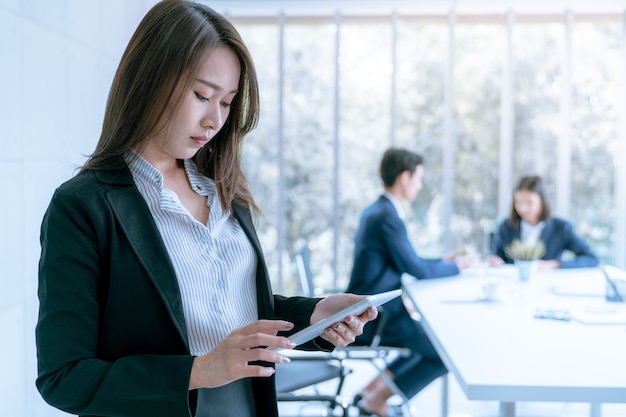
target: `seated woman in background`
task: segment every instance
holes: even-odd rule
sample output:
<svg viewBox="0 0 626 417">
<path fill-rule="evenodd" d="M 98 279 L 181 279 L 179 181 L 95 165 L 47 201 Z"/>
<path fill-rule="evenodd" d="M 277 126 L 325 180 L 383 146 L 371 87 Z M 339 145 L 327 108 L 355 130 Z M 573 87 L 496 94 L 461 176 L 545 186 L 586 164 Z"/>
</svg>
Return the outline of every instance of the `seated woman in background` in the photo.
<svg viewBox="0 0 626 417">
<path fill-rule="evenodd" d="M 494 237 L 493 246 L 493 254 L 490 258 L 489 262 L 491 266 L 497 266 L 506 263 L 513 263 L 513 259 L 506 255 L 505 249 L 516 239 L 528 246 L 534 245 L 541 240 L 545 245 L 545 253 L 539 263 L 539 267 L 544 269 L 559 268 L 595 267 L 598 263 L 598 259 L 589 246 L 581 237 L 577 235 L 572 224 L 566 220 L 551 216 L 551 212 L 542 180 L 540 176 L 527 176 L 520 179 L 513 193 L 513 201 L 510 217 L 499 225 Z M 574 259 L 563 259 L 564 251 L 571 251 L 574 255 Z"/>
</svg>

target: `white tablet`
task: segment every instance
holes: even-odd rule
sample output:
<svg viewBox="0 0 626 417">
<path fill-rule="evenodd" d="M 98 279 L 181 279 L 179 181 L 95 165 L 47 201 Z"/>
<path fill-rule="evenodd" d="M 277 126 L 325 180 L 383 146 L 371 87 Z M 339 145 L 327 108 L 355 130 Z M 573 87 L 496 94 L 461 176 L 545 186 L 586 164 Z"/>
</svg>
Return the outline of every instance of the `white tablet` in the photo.
<svg viewBox="0 0 626 417">
<path fill-rule="evenodd" d="M 294 342 L 297 346 L 309 341 L 318 336 L 328 327 L 338 322 L 342 321 L 349 316 L 354 315 L 358 316 L 364 312 L 370 307 L 377 307 L 401 295 L 403 291 L 400 289 L 395 290 L 368 296 L 356 303 L 348 307 L 309 326 L 304 329 L 289 336 L 288 339 Z M 276 351 L 283 349 L 277 348 Z"/>
</svg>

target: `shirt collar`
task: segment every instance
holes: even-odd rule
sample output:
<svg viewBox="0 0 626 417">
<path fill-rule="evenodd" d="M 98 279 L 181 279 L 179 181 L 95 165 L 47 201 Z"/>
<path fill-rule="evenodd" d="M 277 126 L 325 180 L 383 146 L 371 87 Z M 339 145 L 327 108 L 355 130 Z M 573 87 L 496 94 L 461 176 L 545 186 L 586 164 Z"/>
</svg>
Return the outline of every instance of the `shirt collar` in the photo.
<svg viewBox="0 0 626 417">
<path fill-rule="evenodd" d="M 215 182 L 206 176 L 200 173 L 194 161 L 190 159 L 184 160 L 184 165 L 186 172 L 188 178 L 192 188 L 196 193 L 203 196 L 207 196 L 209 202 L 213 202 L 216 195 L 216 187 Z"/>
<path fill-rule="evenodd" d="M 397 213 L 400 218 L 400 219 L 404 220 L 405 218 L 405 213 L 404 209 L 401 204 L 398 200 L 397 198 L 387 191 L 385 191 L 383 195 L 388 199 L 390 200 L 396 210 Z"/>
<path fill-rule="evenodd" d="M 126 155 L 125 159 L 133 175 L 138 177 L 148 182 L 161 191 L 163 186 L 163 177 L 159 170 L 152 165 L 136 151 L 131 149 Z M 207 197 L 212 206 L 217 195 L 214 181 L 200 173 L 195 163 L 190 159 L 186 159 L 184 162 L 185 171 L 192 188 L 198 194 Z"/>
<path fill-rule="evenodd" d="M 145 181 L 160 190 L 163 188 L 163 177 L 161 173 L 136 151 L 131 149 L 125 156 L 125 160 L 134 177 L 137 177 L 144 181 Z"/>
<path fill-rule="evenodd" d="M 532 225 L 522 220 L 521 219 L 521 224 L 520 237 L 523 242 L 529 245 L 533 245 L 537 243 L 546 224 L 545 221 L 541 221 L 535 225 Z"/>
</svg>

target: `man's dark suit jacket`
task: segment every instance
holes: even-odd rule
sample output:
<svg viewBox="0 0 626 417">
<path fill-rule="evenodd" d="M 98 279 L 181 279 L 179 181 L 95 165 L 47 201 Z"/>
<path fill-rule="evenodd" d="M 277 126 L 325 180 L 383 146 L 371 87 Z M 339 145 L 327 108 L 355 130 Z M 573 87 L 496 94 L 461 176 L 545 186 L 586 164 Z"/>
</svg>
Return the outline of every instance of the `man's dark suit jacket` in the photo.
<svg viewBox="0 0 626 417">
<path fill-rule="evenodd" d="M 404 222 L 399 216 L 392 202 L 384 195 L 363 211 L 355 241 L 354 263 L 347 292 L 359 294 L 372 294 L 400 288 L 402 274 L 407 273 L 419 279 L 425 279 L 456 275 L 460 271 L 454 262 L 445 262 L 440 259 L 424 259 L 418 256 L 409 240 Z M 383 332 L 383 341 L 392 339 L 407 328 L 415 327 L 400 298 L 384 304 L 386 322 Z M 358 340 L 368 341 L 375 326 L 365 326 L 363 335 Z"/>
<path fill-rule="evenodd" d="M 584 240 L 576 234 L 574 228 L 570 222 L 560 218 L 553 217 L 546 221 L 545 226 L 540 235 L 540 240 L 546 245 L 546 252 L 542 259 L 551 260 L 558 260 L 561 264 L 561 268 L 568 268 L 591 267 L 597 266 L 598 260 L 595 254 Z M 521 224 L 518 220 L 517 225 L 513 226 L 505 219 L 501 223 L 494 237 L 494 253 L 501 258 L 507 263 L 513 263 L 513 259 L 507 256 L 504 250 L 515 239 L 520 239 L 521 233 Z M 575 259 L 563 259 L 564 251 L 570 251 L 575 255 Z"/>
<path fill-rule="evenodd" d="M 56 407 L 71 413 L 89 416 L 178 417 L 194 415 L 196 392 L 189 392 L 188 387 L 193 358 L 190 354 L 181 298 L 174 270 L 150 212 L 127 167 L 116 171 L 86 171 L 65 183 L 55 193 L 43 220 L 41 231 L 42 249 L 39 270 L 39 288 L 40 310 L 36 333 L 38 364 L 37 386 L 45 400 Z M 259 319 L 287 319 L 295 324 L 295 331 L 308 325 L 315 303 L 320 300 L 299 297 L 287 298 L 272 294 L 266 265 L 249 210 L 233 204 L 233 213 L 249 238 L 258 258 L 256 282 Z M 258 416 L 277 416 L 277 409 L 274 378 L 255 378 L 253 385 Z M 317 339 L 318 344 L 328 348 L 328 343 Z M 313 342 L 304 349 L 317 349 Z"/>
</svg>

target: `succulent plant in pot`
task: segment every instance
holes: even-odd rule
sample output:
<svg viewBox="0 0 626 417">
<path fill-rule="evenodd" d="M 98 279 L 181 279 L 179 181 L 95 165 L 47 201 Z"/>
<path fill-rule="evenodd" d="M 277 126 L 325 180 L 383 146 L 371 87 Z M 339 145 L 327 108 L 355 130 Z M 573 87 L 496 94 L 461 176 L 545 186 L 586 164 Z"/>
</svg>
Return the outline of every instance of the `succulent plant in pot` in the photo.
<svg viewBox="0 0 626 417">
<path fill-rule="evenodd" d="M 541 241 L 539 241 L 534 245 L 528 245 L 524 243 L 519 239 L 514 239 L 509 246 L 504 249 L 505 254 L 512 259 L 517 260 L 523 260 L 528 261 L 541 259 L 541 257 L 545 254 L 546 250 L 545 244 Z"/>
<path fill-rule="evenodd" d="M 528 282 L 536 269 L 538 264 L 538 260 L 545 254 L 546 250 L 545 244 L 541 241 L 539 241 L 534 245 L 530 245 L 524 244 L 520 239 L 514 239 L 509 246 L 504 249 L 505 254 L 514 260 L 515 264 L 518 266 L 520 282 Z"/>
</svg>

